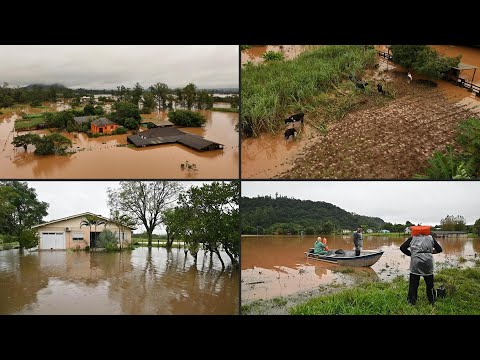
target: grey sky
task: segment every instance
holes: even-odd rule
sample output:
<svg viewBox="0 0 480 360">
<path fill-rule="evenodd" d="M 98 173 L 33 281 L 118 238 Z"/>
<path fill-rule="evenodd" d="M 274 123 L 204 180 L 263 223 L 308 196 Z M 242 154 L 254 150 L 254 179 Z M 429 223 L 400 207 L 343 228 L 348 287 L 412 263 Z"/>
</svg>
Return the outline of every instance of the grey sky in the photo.
<svg viewBox="0 0 480 360">
<path fill-rule="evenodd" d="M 445 182 L 415 181 L 411 182 L 363 181 L 307 182 L 275 181 L 265 182 L 242 182 L 241 188 L 242 196 L 252 197 L 267 195 L 275 196 L 276 191 L 281 195 L 306 200 L 329 202 L 347 211 L 370 216 L 379 217 L 388 222 L 397 223 L 403 223 L 407 221 L 429 225 L 439 224 L 441 219 L 448 215 L 463 215 L 466 219 L 468 224 L 473 224 L 480 216 L 480 182 Z"/>
<path fill-rule="evenodd" d="M 192 82 L 200 88 L 238 88 L 239 76 L 239 48 L 235 45 L 64 45 L 0 45 L 0 83 L 6 82 L 12 85 L 24 86 L 34 83 L 42 83 L 46 84 L 59 83 L 71 88 L 114 89 L 121 84 L 131 88 L 137 82 L 146 87 L 158 82 L 166 83 L 170 88 L 183 87 Z"/>
<path fill-rule="evenodd" d="M 48 221 L 65 217 L 85 212 L 91 212 L 98 215 L 109 217 L 109 210 L 107 204 L 107 188 L 118 188 L 120 182 L 102 181 L 28 181 L 29 186 L 36 189 L 38 200 L 49 203 L 48 216 L 43 219 Z M 204 183 L 209 183 L 211 182 L 193 181 L 182 181 L 186 188 L 188 188 L 193 185 L 199 186 Z M 164 228 L 160 228 L 154 233 L 165 233 Z M 144 231 L 143 226 L 134 232 L 140 232 Z"/>
</svg>

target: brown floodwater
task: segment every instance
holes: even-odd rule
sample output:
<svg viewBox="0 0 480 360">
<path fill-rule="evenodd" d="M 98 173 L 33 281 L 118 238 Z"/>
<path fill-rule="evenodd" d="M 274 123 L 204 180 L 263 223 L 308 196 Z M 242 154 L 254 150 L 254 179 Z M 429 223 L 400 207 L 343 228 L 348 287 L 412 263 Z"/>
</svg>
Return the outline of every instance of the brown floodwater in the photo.
<svg viewBox="0 0 480 360">
<path fill-rule="evenodd" d="M 242 280 L 241 291 L 242 303 L 260 299 L 268 299 L 308 291 L 321 286 L 329 286 L 337 284 L 345 284 L 349 285 L 364 281 L 388 281 L 400 275 L 405 276 L 409 273 L 409 257 L 405 256 L 399 249 L 400 245 L 406 240 L 407 236 L 372 236 L 364 235 L 364 250 L 383 250 L 384 254 L 373 266 L 366 268 L 349 268 L 349 272 L 341 273 L 346 267 L 321 262 L 305 258 L 304 253 L 308 248 L 312 247 L 316 237 L 312 236 L 242 236 L 241 276 Z M 437 238 L 443 249 L 443 253 L 433 255 L 436 267 L 445 266 L 470 266 L 474 264 L 470 261 L 459 264 L 459 257 L 469 260 L 474 259 L 475 254 L 480 254 L 480 238 Z M 353 237 L 349 236 L 326 236 L 329 249 L 353 249 Z"/>
<path fill-rule="evenodd" d="M 19 254 L 18 250 L 0 251 L 0 314 L 238 314 L 239 300 L 239 286 L 238 271 L 223 271 L 215 254 L 212 261 L 200 251 L 196 266 L 191 256 L 185 258 L 183 249 L 175 249 L 168 251 L 163 248 L 137 248 L 131 252 L 115 253 L 75 253 L 60 251 L 48 251 Z M 228 256 L 222 256 L 228 265 Z"/>
<path fill-rule="evenodd" d="M 252 46 L 248 49 L 242 50 L 241 55 L 241 63 L 242 65 L 248 62 L 257 63 L 261 63 L 265 60 L 262 57 L 263 54 L 269 51 L 279 52 L 284 53 L 285 59 L 289 60 L 293 59 L 309 48 L 316 45 L 262 45 L 260 46 Z"/>
<path fill-rule="evenodd" d="M 235 128 L 239 118 L 238 113 L 231 113 L 202 110 L 207 119 L 205 126 L 200 128 L 181 128 L 185 131 L 203 136 L 207 139 L 226 145 L 223 150 L 200 152 L 178 144 L 171 144 L 139 148 L 127 147 L 127 135 L 105 136 L 97 138 L 88 138 L 84 133 L 76 134 L 61 133 L 73 141 L 72 149 L 77 153 L 67 156 L 38 156 L 33 154 L 34 147 L 30 146 L 25 153 L 24 148 L 16 148 L 10 143 L 18 133 L 14 131 L 14 121 L 22 109 L 0 115 L 0 177 L 19 179 L 25 178 L 76 179 L 95 179 L 118 178 L 124 179 L 141 178 L 173 178 L 178 179 L 189 178 L 239 178 L 239 136 Z M 197 171 L 182 170 L 181 164 L 187 161 L 196 165 Z M 167 118 L 163 111 L 158 114 L 141 115 L 145 118 Z M 40 110 L 27 108 L 27 112 Z M 39 132 L 48 134 L 49 130 L 43 130 Z"/>
<path fill-rule="evenodd" d="M 265 133 L 256 138 L 247 138 L 243 139 L 241 144 L 242 150 L 241 164 L 242 168 L 242 178 L 254 179 L 271 178 L 289 169 L 294 163 L 295 159 L 302 155 L 305 149 L 310 145 L 316 141 L 320 134 L 315 130 L 307 125 L 304 125 L 301 135 L 297 135 L 294 141 L 291 137 L 288 141 L 285 141 L 283 133 L 271 134 Z M 296 125 L 299 129 L 302 125 Z"/>
</svg>

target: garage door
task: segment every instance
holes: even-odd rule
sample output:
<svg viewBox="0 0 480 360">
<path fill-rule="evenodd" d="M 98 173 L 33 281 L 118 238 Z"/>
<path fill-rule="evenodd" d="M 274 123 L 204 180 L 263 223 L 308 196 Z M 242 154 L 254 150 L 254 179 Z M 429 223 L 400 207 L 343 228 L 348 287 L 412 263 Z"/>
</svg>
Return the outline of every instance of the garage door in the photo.
<svg viewBox="0 0 480 360">
<path fill-rule="evenodd" d="M 50 250 L 51 249 L 57 250 L 58 249 L 66 249 L 65 238 L 64 233 L 62 232 L 44 232 L 46 233 L 41 233 L 40 242 L 40 249 Z"/>
</svg>

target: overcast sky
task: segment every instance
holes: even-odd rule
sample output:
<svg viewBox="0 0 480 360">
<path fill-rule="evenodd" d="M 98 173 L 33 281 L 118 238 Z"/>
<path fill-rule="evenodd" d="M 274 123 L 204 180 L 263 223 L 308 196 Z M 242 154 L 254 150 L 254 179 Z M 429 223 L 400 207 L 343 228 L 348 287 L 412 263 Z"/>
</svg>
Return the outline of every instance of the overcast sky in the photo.
<svg viewBox="0 0 480 360">
<path fill-rule="evenodd" d="M 46 221 L 57 219 L 85 212 L 89 212 L 106 217 L 110 214 L 107 204 L 107 190 L 109 187 L 114 188 L 119 188 L 119 182 L 99 181 L 28 181 L 29 186 L 36 189 L 38 200 L 49 203 L 48 214 L 44 219 Z M 186 188 L 188 188 L 193 185 L 199 186 L 204 183 L 209 183 L 211 182 L 193 181 L 182 181 Z M 154 233 L 165 233 L 164 228 L 160 228 Z M 134 232 L 144 232 L 143 226 Z"/>
<path fill-rule="evenodd" d="M 454 181 L 444 182 L 416 181 L 409 182 L 373 181 L 298 182 L 290 181 L 273 181 L 265 182 L 242 182 L 241 189 L 242 196 L 253 197 L 257 196 L 270 195 L 274 197 L 276 192 L 281 195 L 304 200 L 321 201 L 331 203 L 349 212 L 381 218 L 386 222 L 399 223 L 404 223 L 408 220 L 416 224 L 431 225 L 439 224 L 441 219 L 448 215 L 463 215 L 466 219 L 468 224 L 473 224 L 480 216 L 480 182 L 458 182 Z"/>
<path fill-rule="evenodd" d="M 24 86 L 34 83 L 52 84 L 59 83 L 71 88 L 114 89 L 121 84 L 131 88 L 137 81 L 146 88 L 155 83 L 162 82 L 172 88 L 183 87 L 192 82 L 200 88 L 238 88 L 239 76 L 239 47 L 234 45 L 66 45 L 0 45 L 0 83 L 6 82 L 15 86 Z"/>
</svg>

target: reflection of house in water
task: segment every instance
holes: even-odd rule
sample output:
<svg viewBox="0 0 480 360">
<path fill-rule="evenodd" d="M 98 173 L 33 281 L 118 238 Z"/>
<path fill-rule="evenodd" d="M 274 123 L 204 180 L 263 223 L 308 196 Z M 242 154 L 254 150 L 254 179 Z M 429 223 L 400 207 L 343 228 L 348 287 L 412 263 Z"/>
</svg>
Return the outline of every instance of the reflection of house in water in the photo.
<svg viewBox="0 0 480 360">
<path fill-rule="evenodd" d="M 446 231 L 436 230 L 432 230 L 431 232 L 433 237 L 440 238 L 467 238 L 468 234 L 467 232 L 461 231 Z"/>
</svg>

